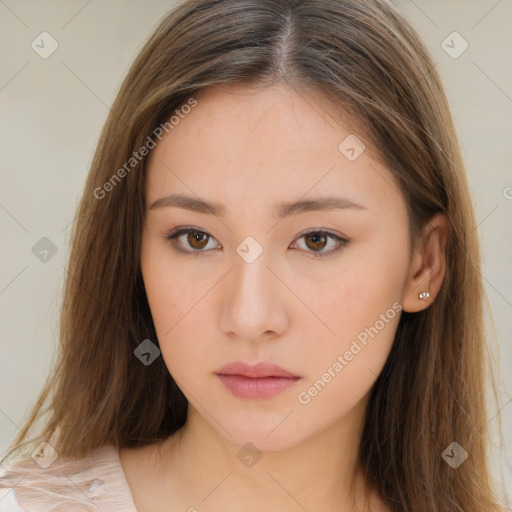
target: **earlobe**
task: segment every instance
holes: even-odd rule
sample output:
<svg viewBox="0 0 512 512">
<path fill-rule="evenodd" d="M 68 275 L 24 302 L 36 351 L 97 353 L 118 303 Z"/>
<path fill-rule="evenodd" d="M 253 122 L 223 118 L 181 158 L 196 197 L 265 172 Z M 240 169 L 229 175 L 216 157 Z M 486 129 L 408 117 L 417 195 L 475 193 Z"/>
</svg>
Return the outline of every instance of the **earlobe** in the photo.
<svg viewBox="0 0 512 512">
<path fill-rule="evenodd" d="M 446 258 L 446 248 L 449 231 L 449 224 L 447 216 L 440 213 L 435 215 L 427 222 L 422 231 L 421 239 L 416 246 L 411 262 L 409 277 L 405 285 L 402 303 L 404 312 L 416 312 L 426 309 L 435 299 L 441 287 L 445 274 L 447 265 Z"/>
</svg>

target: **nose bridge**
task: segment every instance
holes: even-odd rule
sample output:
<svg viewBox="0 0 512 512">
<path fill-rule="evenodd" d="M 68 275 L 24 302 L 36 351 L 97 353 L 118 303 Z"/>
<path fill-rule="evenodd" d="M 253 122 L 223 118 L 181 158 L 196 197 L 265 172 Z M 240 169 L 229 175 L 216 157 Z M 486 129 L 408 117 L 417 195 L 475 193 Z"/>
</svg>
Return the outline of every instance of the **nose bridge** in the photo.
<svg viewBox="0 0 512 512">
<path fill-rule="evenodd" d="M 234 267 L 228 279 L 228 288 L 226 292 L 225 310 L 223 317 L 225 324 L 224 329 L 235 333 L 242 338 L 256 338 L 268 331 L 281 332 L 286 315 L 282 292 L 279 288 L 284 286 L 276 276 L 270 256 L 270 251 L 267 251 L 253 239 L 246 240 L 237 246 L 237 252 L 234 256 Z"/>
<path fill-rule="evenodd" d="M 236 260 L 233 279 L 235 279 L 236 293 L 241 293 L 242 297 L 253 294 L 256 295 L 267 292 L 270 286 L 269 277 L 274 275 L 267 269 L 270 263 L 268 255 L 271 253 L 268 251 L 264 251 L 253 259 L 246 260 L 243 256 L 238 256 Z M 249 256 L 253 250 L 250 246 L 247 255 Z M 244 250 L 243 246 L 239 248 L 240 252 Z"/>
</svg>

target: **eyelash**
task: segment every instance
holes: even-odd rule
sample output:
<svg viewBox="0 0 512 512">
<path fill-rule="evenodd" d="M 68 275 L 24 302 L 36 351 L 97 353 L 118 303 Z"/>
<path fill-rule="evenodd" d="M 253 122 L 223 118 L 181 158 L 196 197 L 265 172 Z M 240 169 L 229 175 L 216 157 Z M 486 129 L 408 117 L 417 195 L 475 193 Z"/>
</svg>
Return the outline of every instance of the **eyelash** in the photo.
<svg viewBox="0 0 512 512">
<path fill-rule="evenodd" d="M 181 235 L 190 233 L 191 232 L 199 233 L 207 235 L 210 239 L 214 239 L 212 236 L 202 230 L 196 228 L 189 227 L 185 228 L 178 228 L 164 237 L 170 241 L 173 248 L 176 252 L 190 256 L 194 256 L 199 257 L 200 253 L 209 252 L 204 250 L 190 250 L 184 249 L 181 243 L 177 240 Z M 316 258 L 323 258 L 337 252 L 350 243 L 348 240 L 328 231 L 318 230 L 310 230 L 299 235 L 298 240 L 308 235 L 315 234 L 322 234 L 336 241 L 339 245 L 335 248 L 325 252 L 311 251 L 305 251 L 312 254 Z"/>
</svg>

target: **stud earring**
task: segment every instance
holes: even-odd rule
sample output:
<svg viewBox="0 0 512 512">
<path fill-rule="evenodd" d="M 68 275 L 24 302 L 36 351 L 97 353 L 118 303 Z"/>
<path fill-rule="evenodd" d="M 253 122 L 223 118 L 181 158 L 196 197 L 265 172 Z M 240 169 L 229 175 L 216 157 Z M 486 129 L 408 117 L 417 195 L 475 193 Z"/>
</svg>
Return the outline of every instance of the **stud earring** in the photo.
<svg viewBox="0 0 512 512">
<path fill-rule="evenodd" d="M 428 300 L 430 297 L 430 293 L 427 291 L 423 292 L 422 291 L 419 295 L 419 298 L 424 300 Z"/>
</svg>

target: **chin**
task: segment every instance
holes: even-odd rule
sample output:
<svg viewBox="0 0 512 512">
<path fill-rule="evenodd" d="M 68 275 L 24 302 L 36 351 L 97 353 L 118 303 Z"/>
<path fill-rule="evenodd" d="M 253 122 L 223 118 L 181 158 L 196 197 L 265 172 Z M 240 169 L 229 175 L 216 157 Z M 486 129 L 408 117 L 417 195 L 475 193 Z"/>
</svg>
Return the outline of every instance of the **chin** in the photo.
<svg viewBox="0 0 512 512">
<path fill-rule="evenodd" d="M 222 422 L 222 427 L 218 425 L 211 425 L 226 442 L 236 446 L 239 450 L 251 442 L 260 452 L 269 451 L 282 451 L 293 447 L 305 440 L 307 433 L 304 428 L 304 425 L 296 425 L 290 421 L 290 417 L 286 418 L 290 411 L 277 417 L 273 416 L 266 421 L 259 421 L 246 415 L 244 420 L 231 422 Z"/>
</svg>

